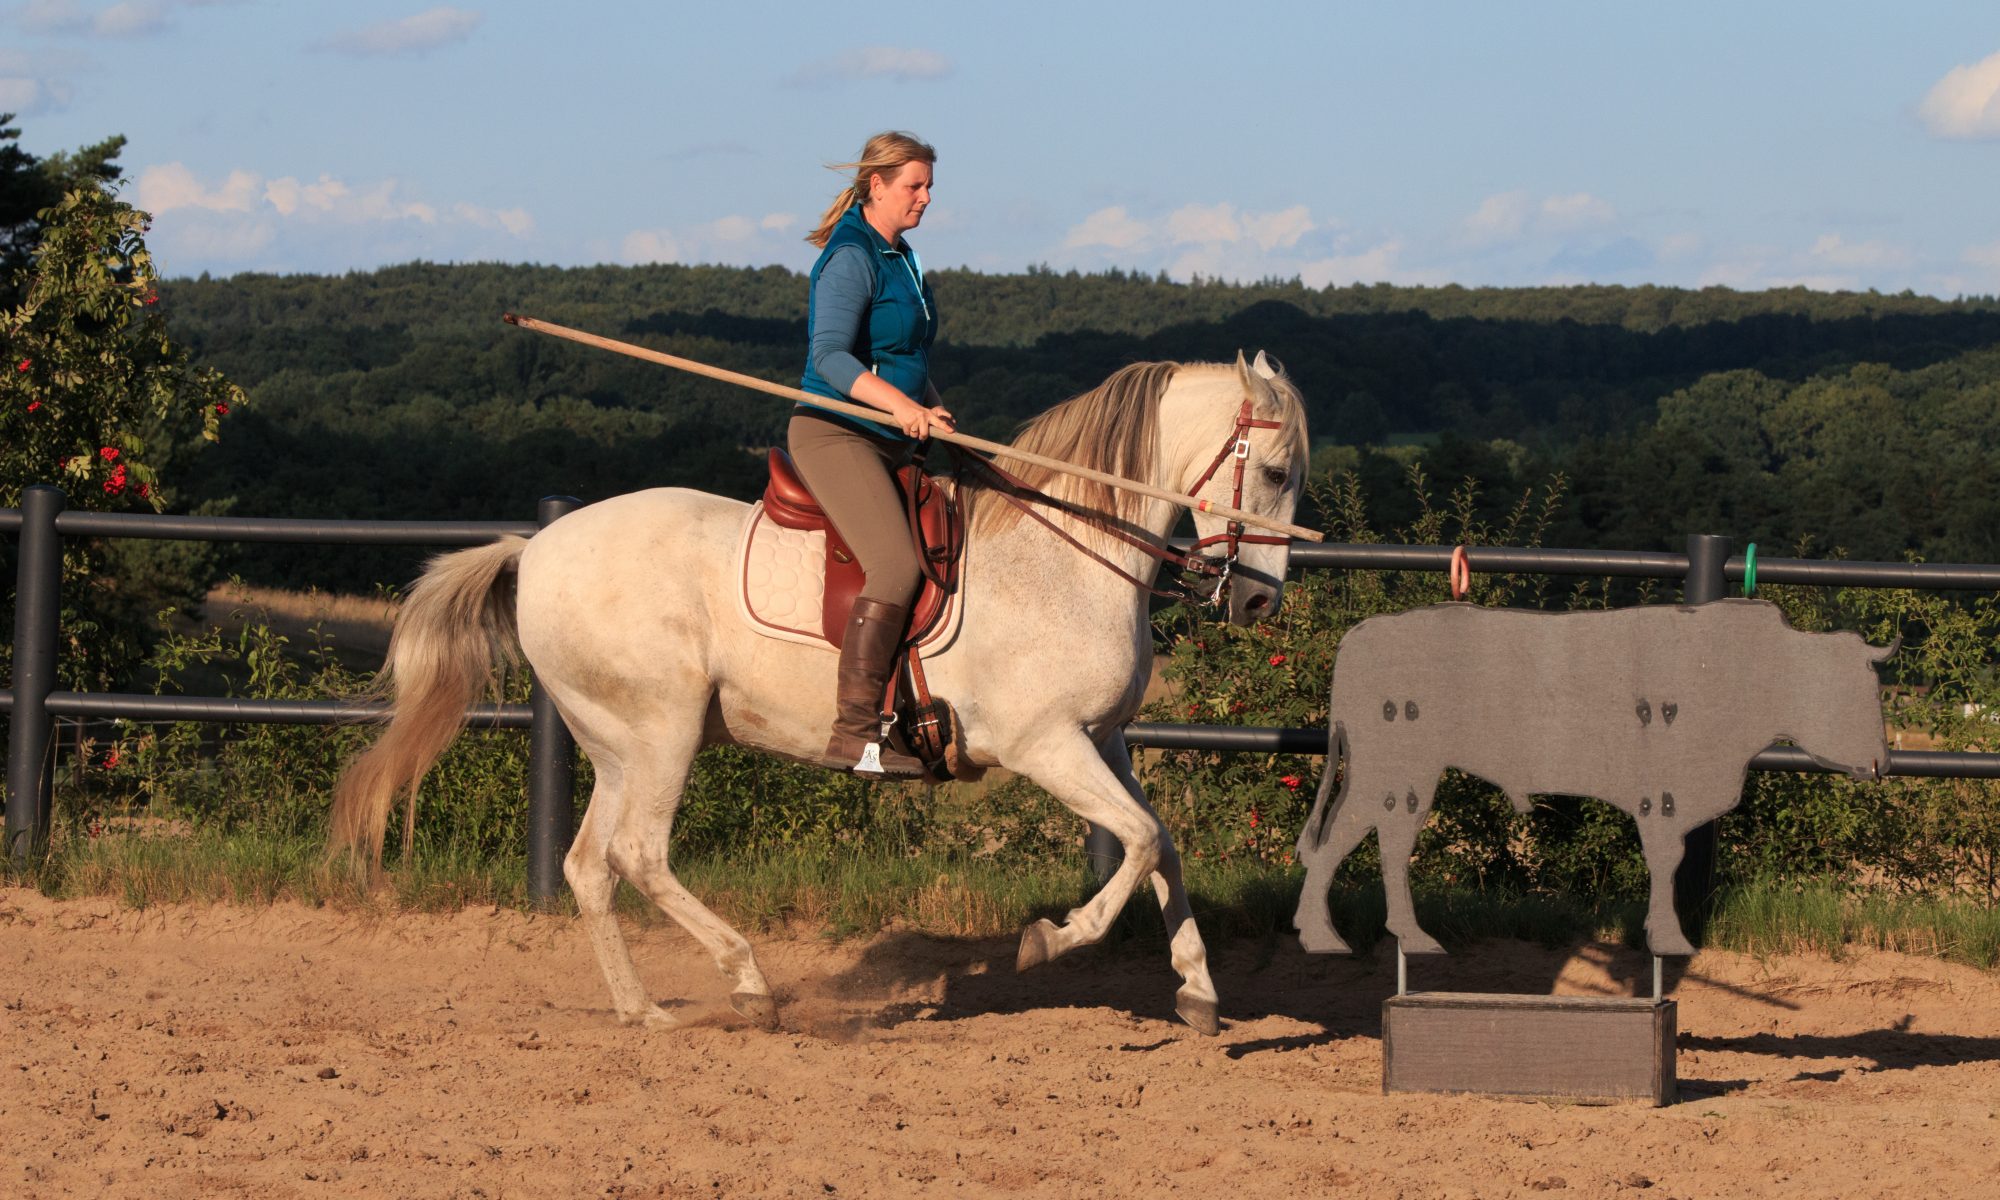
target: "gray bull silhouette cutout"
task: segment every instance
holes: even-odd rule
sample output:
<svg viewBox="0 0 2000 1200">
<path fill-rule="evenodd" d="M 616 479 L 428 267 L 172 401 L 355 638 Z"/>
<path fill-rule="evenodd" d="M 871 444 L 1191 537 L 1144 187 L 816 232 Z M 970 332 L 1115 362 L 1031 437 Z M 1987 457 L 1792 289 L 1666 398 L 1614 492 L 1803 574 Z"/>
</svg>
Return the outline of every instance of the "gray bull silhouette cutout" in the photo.
<svg viewBox="0 0 2000 1200">
<path fill-rule="evenodd" d="M 1327 899 L 1334 873 L 1372 828 L 1378 832 L 1389 927 L 1407 953 L 1443 953 L 1415 921 L 1407 865 L 1442 772 L 1449 766 L 1496 784 L 1523 813 L 1531 794 L 1582 795 L 1609 802 L 1636 818 L 1650 875 L 1647 933 L 1653 954 L 1693 954 L 1676 914 L 1672 887 L 1687 833 L 1737 805 L 1751 758 L 1779 739 L 1793 743 L 1821 765 L 1861 778 L 1877 777 L 1887 755 L 1876 666 L 1893 654 L 1853 634 L 1793 630 L 1775 605 L 1751 599 L 1555 614 L 1447 603 L 1364 620 L 1339 645 L 1331 692 L 1329 753 L 1318 796 L 1296 846 L 1308 873 L 1294 922 L 1307 952 L 1349 953 L 1331 923 Z M 1339 793 L 1332 795 L 1337 765 L 1344 761 Z"/>
</svg>

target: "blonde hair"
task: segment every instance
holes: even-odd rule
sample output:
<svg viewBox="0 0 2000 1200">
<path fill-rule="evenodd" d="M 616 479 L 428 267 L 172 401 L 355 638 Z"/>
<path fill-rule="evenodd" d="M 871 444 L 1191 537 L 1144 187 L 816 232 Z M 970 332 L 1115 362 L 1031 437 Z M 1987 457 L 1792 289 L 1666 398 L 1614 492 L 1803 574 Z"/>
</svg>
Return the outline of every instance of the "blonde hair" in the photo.
<svg viewBox="0 0 2000 1200">
<path fill-rule="evenodd" d="M 829 164 L 830 170 L 854 172 L 852 182 L 839 193 L 821 218 L 816 229 L 805 238 L 812 245 L 824 248 L 835 226 L 851 207 L 868 202 L 871 180 L 877 173 L 891 178 L 910 162 L 919 161 L 928 165 L 936 162 L 935 149 L 910 133 L 898 131 L 883 131 L 867 139 L 857 162 Z"/>
</svg>

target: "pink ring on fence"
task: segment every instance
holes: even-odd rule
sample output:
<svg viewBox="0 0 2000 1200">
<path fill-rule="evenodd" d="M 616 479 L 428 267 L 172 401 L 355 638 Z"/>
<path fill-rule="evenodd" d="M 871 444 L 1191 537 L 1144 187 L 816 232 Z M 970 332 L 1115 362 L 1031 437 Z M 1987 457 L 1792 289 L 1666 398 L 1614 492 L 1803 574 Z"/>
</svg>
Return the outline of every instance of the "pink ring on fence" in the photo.
<svg viewBox="0 0 2000 1200">
<path fill-rule="evenodd" d="M 1449 582 L 1452 600 L 1463 600 L 1470 592 L 1470 572 L 1466 546 L 1462 544 L 1454 548 L 1451 555 L 1449 569 Z"/>
</svg>

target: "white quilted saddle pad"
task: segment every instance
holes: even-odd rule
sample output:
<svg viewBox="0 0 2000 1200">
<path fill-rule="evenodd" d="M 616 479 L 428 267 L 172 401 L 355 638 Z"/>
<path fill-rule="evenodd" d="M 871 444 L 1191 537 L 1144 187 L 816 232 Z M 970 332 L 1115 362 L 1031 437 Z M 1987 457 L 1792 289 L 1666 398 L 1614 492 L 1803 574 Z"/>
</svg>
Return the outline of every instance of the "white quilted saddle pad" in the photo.
<svg viewBox="0 0 2000 1200">
<path fill-rule="evenodd" d="M 825 560 L 825 533 L 792 529 L 764 519 L 764 507 L 760 500 L 746 517 L 737 555 L 739 586 L 736 590 L 739 612 L 753 630 L 768 637 L 835 649 L 823 636 L 821 619 Z M 942 619 L 919 645 L 927 654 L 942 651 L 956 637 L 960 616 L 957 594 L 948 598 Z"/>
</svg>

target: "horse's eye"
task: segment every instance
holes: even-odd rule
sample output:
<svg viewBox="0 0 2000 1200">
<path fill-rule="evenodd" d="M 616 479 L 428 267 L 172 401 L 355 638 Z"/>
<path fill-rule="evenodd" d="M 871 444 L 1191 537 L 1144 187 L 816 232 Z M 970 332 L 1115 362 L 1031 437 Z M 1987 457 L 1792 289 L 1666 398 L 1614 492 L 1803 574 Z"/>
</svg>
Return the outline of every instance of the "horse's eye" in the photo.
<svg viewBox="0 0 2000 1200">
<path fill-rule="evenodd" d="M 1289 478 L 1288 471 L 1275 467 L 1267 467 L 1263 469 L 1264 478 L 1275 488 L 1282 489 L 1286 484 Z"/>
</svg>

